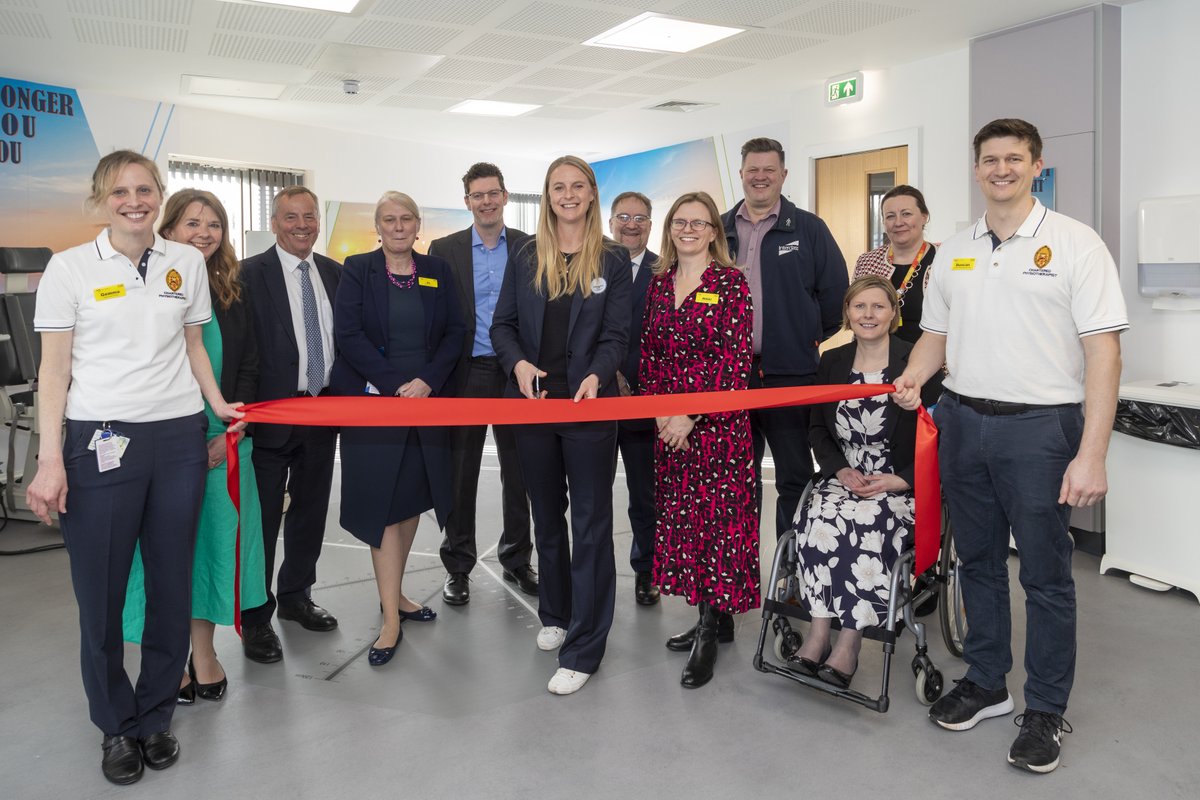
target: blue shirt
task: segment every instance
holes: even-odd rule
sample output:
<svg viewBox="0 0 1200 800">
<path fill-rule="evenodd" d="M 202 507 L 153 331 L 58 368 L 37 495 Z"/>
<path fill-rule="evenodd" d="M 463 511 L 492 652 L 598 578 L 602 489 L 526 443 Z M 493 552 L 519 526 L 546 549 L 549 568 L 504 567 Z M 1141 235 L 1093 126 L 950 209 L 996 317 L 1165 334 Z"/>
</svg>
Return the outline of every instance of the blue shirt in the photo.
<svg viewBox="0 0 1200 800">
<path fill-rule="evenodd" d="M 472 225 L 472 261 L 475 307 L 475 330 L 472 357 L 495 356 L 489 333 L 508 257 L 506 237 L 506 228 L 502 228 L 499 240 L 495 248 L 488 249 L 475 229 Z"/>
</svg>

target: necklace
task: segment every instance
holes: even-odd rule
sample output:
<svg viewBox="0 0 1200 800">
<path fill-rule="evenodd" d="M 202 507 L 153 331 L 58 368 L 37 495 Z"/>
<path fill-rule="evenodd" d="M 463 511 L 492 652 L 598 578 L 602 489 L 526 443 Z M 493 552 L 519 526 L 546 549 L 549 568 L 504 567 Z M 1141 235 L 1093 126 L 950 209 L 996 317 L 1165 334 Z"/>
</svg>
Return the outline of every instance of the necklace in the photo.
<svg viewBox="0 0 1200 800">
<path fill-rule="evenodd" d="M 920 248 L 902 280 L 897 292 L 900 318 L 897 327 L 903 326 L 903 310 L 905 295 L 912 286 L 922 266 L 921 262 L 928 248 L 928 242 L 923 241 Z M 893 250 L 889 245 L 886 257 L 887 262 L 892 263 Z"/>
<path fill-rule="evenodd" d="M 410 275 L 406 276 L 402 279 L 385 266 L 386 273 L 391 284 L 396 287 L 402 289 L 412 288 L 415 284 L 417 280 L 417 271 L 415 259 L 410 259 L 410 265 L 412 270 Z"/>
</svg>

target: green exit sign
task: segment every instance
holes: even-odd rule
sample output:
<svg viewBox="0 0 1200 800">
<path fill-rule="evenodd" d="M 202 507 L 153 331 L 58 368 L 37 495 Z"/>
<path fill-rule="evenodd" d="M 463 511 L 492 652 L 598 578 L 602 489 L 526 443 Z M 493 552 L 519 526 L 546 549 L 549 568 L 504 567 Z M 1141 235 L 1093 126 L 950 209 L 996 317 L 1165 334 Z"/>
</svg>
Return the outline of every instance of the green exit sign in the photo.
<svg viewBox="0 0 1200 800">
<path fill-rule="evenodd" d="M 835 105 L 860 101 L 862 97 L 862 82 L 863 76 L 861 71 L 831 79 L 826 82 L 826 88 L 825 105 Z"/>
</svg>

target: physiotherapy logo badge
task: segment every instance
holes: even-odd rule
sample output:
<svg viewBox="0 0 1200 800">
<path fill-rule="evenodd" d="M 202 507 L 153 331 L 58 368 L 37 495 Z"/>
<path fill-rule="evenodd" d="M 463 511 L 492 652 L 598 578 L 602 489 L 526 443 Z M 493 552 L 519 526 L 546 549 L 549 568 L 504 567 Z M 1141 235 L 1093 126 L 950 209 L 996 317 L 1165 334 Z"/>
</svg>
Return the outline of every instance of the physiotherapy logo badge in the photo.
<svg viewBox="0 0 1200 800">
<path fill-rule="evenodd" d="M 166 283 L 171 292 L 178 292 L 182 284 L 182 278 L 179 272 L 174 269 L 170 269 L 166 277 Z"/>
<path fill-rule="evenodd" d="M 1050 264 L 1052 257 L 1052 252 L 1049 246 L 1044 245 L 1036 251 L 1033 261 L 1034 265 L 1039 269 L 1043 269 Z"/>
</svg>

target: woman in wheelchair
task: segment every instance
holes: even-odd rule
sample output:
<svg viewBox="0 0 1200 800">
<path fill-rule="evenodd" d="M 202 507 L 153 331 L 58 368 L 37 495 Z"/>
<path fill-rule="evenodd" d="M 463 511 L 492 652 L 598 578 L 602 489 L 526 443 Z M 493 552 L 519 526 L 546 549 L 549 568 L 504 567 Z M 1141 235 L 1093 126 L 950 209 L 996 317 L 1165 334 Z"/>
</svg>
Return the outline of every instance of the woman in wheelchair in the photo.
<svg viewBox="0 0 1200 800">
<path fill-rule="evenodd" d="M 873 397 L 820 405 L 811 414 L 810 441 L 820 468 L 808 503 L 798 510 L 795 520 L 802 600 L 812 619 L 809 636 L 788 662 L 790 668 L 845 690 L 857 669 L 864 628 L 882 624 L 887 612 L 891 566 L 910 540 L 914 516 L 912 485 L 917 413 L 900 409 L 883 393 Z M 852 331 L 855 341 L 823 353 L 818 369 L 817 384 L 887 384 L 904 371 L 912 345 L 893 335 L 900 323 L 898 295 L 888 279 L 867 275 L 850 284 L 843 303 L 843 328 Z M 831 643 L 834 618 L 838 620 L 840 631 L 835 643 Z M 926 401 L 935 400 L 938 387 L 930 387 Z"/>
</svg>

